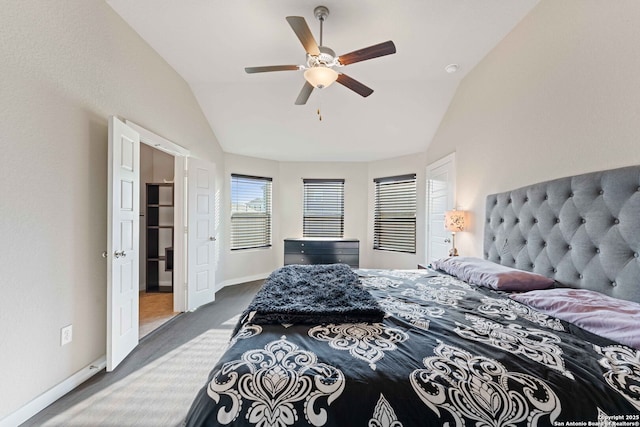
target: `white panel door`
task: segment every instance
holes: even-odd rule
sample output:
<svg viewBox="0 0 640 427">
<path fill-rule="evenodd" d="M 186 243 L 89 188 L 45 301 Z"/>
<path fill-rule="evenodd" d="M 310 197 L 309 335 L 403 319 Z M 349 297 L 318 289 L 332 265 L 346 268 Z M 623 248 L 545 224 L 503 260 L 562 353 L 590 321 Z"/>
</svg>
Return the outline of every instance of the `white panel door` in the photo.
<svg viewBox="0 0 640 427">
<path fill-rule="evenodd" d="M 451 233 L 446 230 L 444 226 L 445 211 L 455 208 L 455 153 L 454 153 L 428 166 L 426 174 L 427 184 L 427 261 L 429 264 L 432 260 L 447 257 L 452 246 L 451 239 Z"/>
<path fill-rule="evenodd" d="M 193 310 L 202 305 L 211 302 L 215 299 L 215 265 L 217 244 L 215 222 L 215 165 L 199 159 L 188 158 L 187 186 L 188 210 L 187 216 L 188 220 L 188 257 L 187 288 L 187 310 Z"/>
<path fill-rule="evenodd" d="M 107 371 L 112 371 L 138 345 L 139 309 L 138 281 L 139 271 L 138 259 L 139 249 L 139 169 L 140 135 L 113 116 L 109 118 L 108 139 L 108 192 L 107 283 Z"/>
</svg>

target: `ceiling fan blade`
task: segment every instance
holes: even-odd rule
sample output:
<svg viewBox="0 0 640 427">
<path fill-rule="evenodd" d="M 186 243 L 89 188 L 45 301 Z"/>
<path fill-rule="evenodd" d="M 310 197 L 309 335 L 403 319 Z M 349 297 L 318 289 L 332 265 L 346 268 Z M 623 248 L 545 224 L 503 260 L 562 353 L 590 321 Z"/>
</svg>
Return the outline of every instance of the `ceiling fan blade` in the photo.
<svg viewBox="0 0 640 427">
<path fill-rule="evenodd" d="M 305 81 L 305 83 L 297 98 L 295 102 L 295 105 L 305 105 L 308 99 L 314 88 L 312 85 Z"/>
<path fill-rule="evenodd" d="M 396 48 L 393 41 L 388 41 L 358 50 L 342 55 L 338 59 L 342 65 L 346 65 L 374 58 L 396 53 Z"/>
<path fill-rule="evenodd" d="M 255 73 L 267 72 L 278 71 L 287 71 L 300 70 L 299 66 L 295 65 L 278 65 L 276 66 L 269 66 L 249 67 L 245 67 L 245 72 L 250 74 Z"/>
<path fill-rule="evenodd" d="M 302 44 L 306 52 L 310 55 L 319 55 L 320 51 L 318 45 L 311 32 L 304 18 L 297 16 L 290 16 L 285 18 L 286 19 L 297 36 Z"/>
<path fill-rule="evenodd" d="M 345 74 L 339 74 L 338 79 L 337 77 L 337 82 L 359 94 L 364 97 L 371 95 L 374 91 L 370 88 L 366 86 L 358 81 L 350 77 Z"/>
</svg>

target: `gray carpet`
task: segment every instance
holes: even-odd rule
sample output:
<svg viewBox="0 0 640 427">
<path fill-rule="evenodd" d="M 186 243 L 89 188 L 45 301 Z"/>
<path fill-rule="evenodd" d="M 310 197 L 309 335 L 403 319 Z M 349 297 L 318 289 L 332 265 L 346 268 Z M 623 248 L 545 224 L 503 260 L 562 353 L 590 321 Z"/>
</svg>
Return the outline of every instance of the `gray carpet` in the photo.
<svg viewBox="0 0 640 427">
<path fill-rule="evenodd" d="M 144 426 L 155 427 L 180 425 L 196 393 L 206 383 L 207 375 L 226 347 L 236 320 L 261 286 L 261 281 L 224 288 L 216 294 L 216 301 L 191 312 L 180 315 L 143 339 L 140 344 L 113 373 L 101 372 L 27 421 L 21 426 Z"/>
</svg>

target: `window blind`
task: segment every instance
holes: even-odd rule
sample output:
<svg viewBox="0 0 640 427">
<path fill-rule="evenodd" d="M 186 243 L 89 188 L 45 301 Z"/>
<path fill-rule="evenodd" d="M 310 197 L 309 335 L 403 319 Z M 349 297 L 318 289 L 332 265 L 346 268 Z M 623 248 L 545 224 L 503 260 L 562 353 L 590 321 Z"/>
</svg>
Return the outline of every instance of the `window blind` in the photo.
<svg viewBox="0 0 640 427">
<path fill-rule="evenodd" d="M 243 175 L 231 174 L 231 250 L 265 247 L 271 246 L 271 223 L 272 201 L 272 178 L 257 177 Z"/>
<path fill-rule="evenodd" d="M 416 174 L 406 175 L 374 179 L 375 187 L 374 218 L 374 249 L 415 253 L 416 249 Z"/>
<path fill-rule="evenodd" d="M 344 233 L 344 179 L 303 179 L 304 188 L 303 237 L 335 237 L 342 238 Z"/>
</svg>

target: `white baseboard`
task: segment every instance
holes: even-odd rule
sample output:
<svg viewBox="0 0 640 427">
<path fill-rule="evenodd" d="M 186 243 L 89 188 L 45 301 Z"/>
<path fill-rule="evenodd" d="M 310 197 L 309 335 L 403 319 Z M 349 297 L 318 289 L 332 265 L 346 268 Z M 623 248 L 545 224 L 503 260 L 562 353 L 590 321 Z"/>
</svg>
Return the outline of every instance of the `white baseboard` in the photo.
<svg viewBox="0 0 640 427">
<path fill-rule="evenodd" d="M 217 291 L 227 286 L 235 285 L 239 284 L 253 281 L 258 280 L 262 280 L 267 278 L 271 272 L 267 272 L 269 273 L 264 273 L 232 279 L 224 281 L 218 284 Z"/>
<path fill-rule="evenodd" d="M 11 414 L 0 420 L 0 427 L 13 427 L 21 424 L 75 388 L 106 367 L 106 355 L 93 362 L 63 381 L 42 394 Z"/>
</svg>

